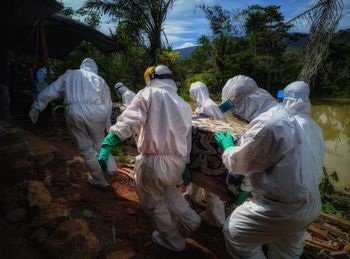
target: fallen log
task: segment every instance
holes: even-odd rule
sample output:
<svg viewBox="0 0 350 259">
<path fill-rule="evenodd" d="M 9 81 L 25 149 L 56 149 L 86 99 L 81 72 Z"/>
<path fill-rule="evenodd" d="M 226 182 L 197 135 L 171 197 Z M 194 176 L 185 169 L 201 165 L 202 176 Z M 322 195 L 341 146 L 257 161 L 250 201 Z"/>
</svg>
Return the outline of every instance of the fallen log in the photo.
<svg viewBox="0 0 350 259">
<path fill-rule="evenodd" d="M 350 257 L 348 257 L 349 253 L 345 251 L 333 251 L 331 252 L 330 253 L 330 254 L 333 258 L 338 259 L 346 259 Z"/>
<path fill-rule="evenodd" d="M 305 240 L 305 243 L 313 247 L 316 247 L 320 249 L 325 249 L 329 251 L 337 251 L 339 250 L 335 247 L 325 242 L 317 241 L 312 239 L 310 240 Z"/>
<path fill-rule="evenodd" d="M 324 231 L 320 229 L 313 225 L 310 225 L 307 230 L 314 236 L 320 239 L 325 240 L 326 240 L 328 235 L 328 231 Z"/>
<path fill-rule="evenodd" d="M 126 175 L 132 179 L 134 179 L 134 176 L 133 171 L 124 167 L 125 168 L 118 168 L 118 173 L 121 173 Z"/>
<path fill-rule="evenodd" d="M 348 221 L 340 217 L 334 215 L 323 213 L 325 212 L 321 212 L 320 217 L 321 218 L 327 221 L 331 222 L 336 225 L 347 230 L 350 230 L 350 221 Z"/>
<path fill-rule="evenodd" d="M 339 237 L 345 239 L 347 238 L 346 233 L 343 232 L 339 230 L 335 227 L 332 226 L 327 223 L 325 223 L 319 226 L 322 230 L 324 230 L 328 231 L 328 233 L 337 237 Z"/>
</svg>

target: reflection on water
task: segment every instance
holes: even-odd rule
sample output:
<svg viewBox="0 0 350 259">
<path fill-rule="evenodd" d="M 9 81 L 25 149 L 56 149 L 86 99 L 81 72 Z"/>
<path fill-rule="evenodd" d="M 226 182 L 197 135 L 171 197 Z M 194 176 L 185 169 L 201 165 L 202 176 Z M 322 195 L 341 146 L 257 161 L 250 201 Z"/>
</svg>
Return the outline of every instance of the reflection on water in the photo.
<svg viewBox="0 0 350 259">
<path fill-rule="evenodd" d="M 324 161 L 325 167 L 330 170 L 334 169 L 339 176 L 340 182 L 337 186 L 338 188 L 350 187 L 350 173 L 349 175 L 350 167 L 350 99 L 320 99 L 312 101 L 312 117 L 322 129 L 326 147 L 326 153 Z"/>
</svg>

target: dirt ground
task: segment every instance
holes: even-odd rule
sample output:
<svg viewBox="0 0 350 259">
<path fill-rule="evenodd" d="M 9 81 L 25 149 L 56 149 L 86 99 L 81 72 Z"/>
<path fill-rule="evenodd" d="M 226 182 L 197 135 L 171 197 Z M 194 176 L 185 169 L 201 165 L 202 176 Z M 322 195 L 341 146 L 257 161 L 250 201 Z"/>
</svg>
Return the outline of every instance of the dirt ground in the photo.
<svg viewBox="0 0 350 259">
<path fill-rule="evenodd" d="M 96 258 L 205 258 L 230 258 L 226 251 L 222 231 L 218 228 L 212 228 L 203 222 L 199 230 L 186 239 L 186 249 L 179 253 L 172 252 L 151 242 L 151 235 L 153 231 L 150 221 L 138 204 L 138 198 L 133 187 L 132 179 L 126 175 L 121 173 L 115 175 L 111 187 L 107 190 L 101 190 L 88 184 L 86 180 L 88 170 L 84 165 L 73 169 L 79 171 L 82 176 L 74 185 L 58 186 L 53 185 L 48 187 L 54 201 L 69 209 L 71 217 L 83 217 L 84 210 L 92 211 L 92 216 L 86 219 L 90 229 L 100 241 L 100 252 Z M 34 248 L 28 244 L 28 236 L 32 233 L 28 222 L 16 224 L 10 224 L 1 216 L 0 221 L 1 236 L 0 243 L 1 258 L 48 258 L 40 249 Z M 66 160 L 79 157 L 78 149 L 69 138 L 58 137 L 52 130 L 43 124 L 35 127 L 26 124 L 21 126 L 41 137 L 59 149 L 64 156 Z M 116 231 L 116 243 L 112 244 L 112 228 L 113 224 Z M 6 182 L 2 182 L 2 187 L 6 186 Z"/>
</svg>

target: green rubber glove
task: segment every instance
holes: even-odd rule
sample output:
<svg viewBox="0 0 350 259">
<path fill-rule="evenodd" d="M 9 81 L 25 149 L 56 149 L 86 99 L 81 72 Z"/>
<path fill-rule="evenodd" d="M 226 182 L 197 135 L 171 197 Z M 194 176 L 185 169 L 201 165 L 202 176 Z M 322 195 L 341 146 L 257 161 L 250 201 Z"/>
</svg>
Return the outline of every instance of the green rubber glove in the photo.
<svg viewBox="0 0 350 259">
<path fill-rule="evenodd" d="M 103 172 L 107 172 L 107 162 L 112 148 L 120 143 L 122 143 L 121 142 L 117 136 L 111 132 L 109 132 L 107 136 L 104 139 L 101 148 L 99 152 L 98 159 L 100 165 L 103 171 Z"/>
<path fill-rule="evenodd" d="M 189 164 L 186 164 L 185 167 L 184 171 L 182 175 L 182 179 L 184 183 L 185 186 L 186 184 L 186 186 L 190 184 L 191 182 L 191 175 L 190 168 Z"/>
<path fill-rule="evenodd" d="M 250 193 L 251 192 L 241 191 L 240 191 L 238 196 L 235 202 L 236 205 L 240 205 L 243 204 L 248 197 Z"/>
<path fill-rule="evenodd" d="M 223 149 L 225 151 L 230 148 L 236 146 L 234 141 L 232 137 L 227 131 L 222 131 L 224 132 L 218 132 L 214 133 L 215 140 L 217 141 L 217 142 Z"/>
</svg>

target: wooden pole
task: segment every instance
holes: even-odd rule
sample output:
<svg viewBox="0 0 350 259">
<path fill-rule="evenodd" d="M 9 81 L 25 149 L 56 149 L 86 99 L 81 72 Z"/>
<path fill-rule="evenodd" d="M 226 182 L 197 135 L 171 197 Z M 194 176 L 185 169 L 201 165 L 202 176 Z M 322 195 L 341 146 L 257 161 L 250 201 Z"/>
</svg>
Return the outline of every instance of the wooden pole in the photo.
<svg viewBox="0 0 350 259">
<path fill-rule="evenodd" d="M 49 60 L 47 59 L 49 58 L 48 53 L 46 38 L 45 27 L 43 21 L 40 25 L 40 31 L 43 54 L 44 63 L 45 63 L 48 84 L 51 84 L 52 80 L 51 77 Z"/>
</svg>

